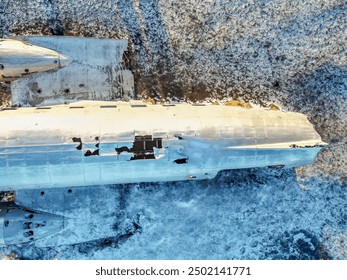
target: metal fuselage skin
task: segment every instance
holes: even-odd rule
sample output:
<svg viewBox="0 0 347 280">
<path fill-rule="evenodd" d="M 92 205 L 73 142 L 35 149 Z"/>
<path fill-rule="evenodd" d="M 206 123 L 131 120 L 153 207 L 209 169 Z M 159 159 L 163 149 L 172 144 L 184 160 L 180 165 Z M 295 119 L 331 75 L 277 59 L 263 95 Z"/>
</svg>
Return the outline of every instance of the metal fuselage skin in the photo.
<svg viewBox="0 0 347 280">
<path fill-rule="evenodd" d="M 194 106 L 189 104 L 163 105 L 149 105 L 120 102 L 96 102 L 89 101 L 65 105 L 36 108 L 10 108 L 0 111 L 0 190 L 15 190 L 19 188 L 82 186 L 125 183 L 213 178 L 219 170 L 284 165 L 288 167 L 306 165 L 313 162 L 323 142 L 306 117 L 302 114 L 267 110 L 255 108 L 249 109 L 217 105 Z"/>
<path fill-rule="evenodd" d="M 11 202 L 0 202 L 0 245 L 5 245 L 30 242 L 39 238 L 45 237 L 63 230 L 64 226 L 64 217 L 56 215 L 29 210 L 18 206 Z"/>
<path fill-rule="evenodd" d="M 131 71 L 125 70 L 122 64 L 123 54 L 127 47 L 127 41 L 123 40 L 89 38 L 57 36 L 31 36 L 27 37 L 17 37 L 13 39 L 0 39 L 0 81 L 11 81 L 11 89 L 12 105 L 19 106 L 41 106 L 49 104 L 62 104 L 80 100 L 111 100 L 120 99 L 125 96 L 132 97 L 134 89 L 134 81 Z"/>
<path fill-rule="evenodd" d="M 0 39 L 0 81 L 12 81 L 29 75 L 35 73 L 39 73 L 51 70 L 56 70 L 70 63 L 70 59 L 53 50 L 29 44 L 29 43 L 21 41 L 9 39 Z"/>
</svg>

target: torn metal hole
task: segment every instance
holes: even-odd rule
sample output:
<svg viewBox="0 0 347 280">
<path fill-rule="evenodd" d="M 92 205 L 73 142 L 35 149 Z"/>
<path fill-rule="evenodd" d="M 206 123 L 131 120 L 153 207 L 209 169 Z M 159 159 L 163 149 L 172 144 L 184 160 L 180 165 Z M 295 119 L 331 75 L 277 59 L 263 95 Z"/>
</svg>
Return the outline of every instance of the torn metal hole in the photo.
<svg viewBox="0 0 347 280">
<path fill-rule="evenodd" d="M 88 157 L 89 156 L 99 156 L 100 152 L 99 149 L 100 141 L 98 136 L 94 139 L 98 142 L 95 145 L 95 146 L 97 149 L 93 151 L 89 150 L 87 150 L 84 154 L 84 156 Z M 79 143 L 79 145 L 75 148 L 78 150 L 82 150 L 83 144 L 81 138 L 77 137 L 73 137 L 72 140 L 75 143 Z"/>
<path fill-rule="evenodd" d="M 32 224 L 34 223 L 30 222 L 24 222 L 23 227 L 23 229 L 31 229 L 32 228 Z"/>
<path fill-rule="evenodd" d="M 82 148 L 82 144 L 83 146 L 81 138 L 75 137 L 73 137 L 72 140 L 74 142 L 80 143 L 79 144 L 76 148 L 77 150 L 81 150 Z"/>
<path fill-rule="evenodd" d="M 179 140 L 183 140 L 183 138 L 182 134 L 174 134 L 174 137 L 178 138 Z"/>
<path fill-rule="evenodd" d="M 115 149 L 118 155 L 122 153 L 123 152 L 133 153 L 135 155 L 129 159 L 131 160 L 146 159 L 155 159 L 154 152 L 154 148 L 158 148 L 159 149 L 163 148 L 162 143 L 162 138 L 152 138 L 152 135 L 145 135 L 143 136 L 135 136 L 135 139 L 131 148 L 124 146 Z"/>
<path fill-rule="evenodd" d="M 91 150 L 87 150 L 84 155 L 84 156 L 89 157 L 87 156 L 92 156 L 96 155 L 94 156 L 99 156 L 99 149 L 97 149 L 92 152 Z"/>
<path fill-rule="evenodd" d="M 188 162 L 188 158 L 179 158 L 181 159 L 177 159 L 173 161 L 174 163 L 179 164 L 187 164 Z"/>
<path fill-rule="evenodd" d="M 141 154 L 137 155 L 134 155 L 134 156 L 130 158 L 130 160 L 134 160 L 147 159 L 155 159 L 155 158 L 154 154 Z"/>
<path fill-rule="evenodd" d="M 46 225 L 46 221 L 41 222 L 43 223 L 35 223 L 34 227 L 36 228 L 43 227 Z"/>
<path fill-rule="evenodd" d="M 34 232 L 30 230 L 31 231 L 24 232 L 23 235 L 25 237 L 29 237 L 34 235 Z"/>
<path fill-rule="evenodd" d="M 35 216 L 32 214 L 26 214 L 25 217 L 27 219 L 31 219 Z"/>
</svg>

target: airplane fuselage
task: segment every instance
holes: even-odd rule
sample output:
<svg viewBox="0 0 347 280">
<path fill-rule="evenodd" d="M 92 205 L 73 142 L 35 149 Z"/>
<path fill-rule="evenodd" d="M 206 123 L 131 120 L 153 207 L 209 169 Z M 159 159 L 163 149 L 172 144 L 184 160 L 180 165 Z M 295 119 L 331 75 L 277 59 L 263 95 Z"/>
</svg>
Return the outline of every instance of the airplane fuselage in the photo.
<svg viewBox="0 0 347 280">
<path fill-rule="evenodd" d="M 312 163 L 323 142 L 305 116 L 301 114 L 260 109 L 255 108 L 249 109 L 234 107 L 209 105 L 197 106 L 186 104 L 177 104 L 173 106 L 118 102 L 81 102 L 67 105 L 33 108 L 12 108 L 0 111 L 0 120 L 2 127 L 0 134 L 0 190 L 13 190 L 19 188 L 27 188 L 98 185 L 155 181 L 172 181 L 179 180 L 213 178 L 219 170 L 284 165 L 288 167 L 304 165 Z"/>
</svg>

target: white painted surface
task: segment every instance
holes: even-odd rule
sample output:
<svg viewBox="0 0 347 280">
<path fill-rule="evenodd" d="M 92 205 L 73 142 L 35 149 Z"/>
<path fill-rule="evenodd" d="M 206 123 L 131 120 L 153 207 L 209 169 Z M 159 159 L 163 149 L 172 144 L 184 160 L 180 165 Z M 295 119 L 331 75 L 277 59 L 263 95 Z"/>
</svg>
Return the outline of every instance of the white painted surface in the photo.
<svg viewBox="0 0 347 280">
<path fill-rule="evenodd" d="M 86 102 L 81 102 L 44 108 L 22 108 L 0 111 L 0 122 L 2 126 L 0 133 L 0 190 L 49 186 L 79 186 L 152 181 L 166 181 L 209 178 L 214 177 L 218 171 L 228 169 L 258 167 L 277 165 L 298 166 L 312 163 L 321 147 L 312 147 L 324 144 L 305 116 L 301 114 L 266 110 L 257 108 L 247 109 L 235 107 L 210 105 L 202 106 L 195 106 L 188 104 L 178 104 L 174 106 L 150 105 L 142 105 L 137 102 Z M 123 151 L 118 155 L 116 148 L 125 147 L 132 148 L 135 136 L 150 135 L 154 138 L 162 138 L 162 148 L 152 148 L 156 159 L 143 159 L 131 160 L 135 153 Z M 71 141 L 73 137 L 80 138 L 83 144 L 81 150 L 76 149 L 79 143 Z M 99 143 L 99 155 L 84 156 L 88 150 L 92 152 L 97 149 Z M 188 158 L 187 164 L 176 164 L 174 160 Z M 301 146 L 301 148 L 291 148 L 291 145 Z M 179 141 L 177 134 L 184 138 Z"/>
<path fill-rule="evenodd" d="M 59 104 L 79 100 L 103 100 L 128 99 L 133 97 L 134 93 L 133 77 L 131 72 L 123 69 L 121 65 L 123 58 L 123 53 L 127 48 L 127 40 L 100 39 L 76 37 L 42 36 L 32 36 L 28 37 L 17 37 L 16 40 L 3 38 L 0 42 L 0 62 L 3 66 L 0 70 L 0 79 L 11 80 L 12 105 L 35 106 L 51 104 Z"/>
<path fill-rule="evenodd" d="M 38 46 L 31 45 L 27 40 L 20 41 L 11 39 L 0 39 L 0 80 L 11 81 L 30 75 L 34 73 L 45 72 L 51 70 L 56 70 L 67 65 L 72 61 L 69 58 L 64 56 L 53 50 L 52 50 Z"/>
</svg>

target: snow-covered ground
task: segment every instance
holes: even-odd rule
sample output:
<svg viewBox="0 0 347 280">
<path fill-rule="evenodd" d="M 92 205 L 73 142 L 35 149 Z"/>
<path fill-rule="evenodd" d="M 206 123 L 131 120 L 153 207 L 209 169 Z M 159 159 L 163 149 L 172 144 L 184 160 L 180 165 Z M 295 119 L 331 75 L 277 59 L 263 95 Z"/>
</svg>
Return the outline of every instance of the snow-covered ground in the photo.
<svg viewBox="0 0 347 280">
<path fill-rule="evenodd" d="M 0 36 L 25 35 L 67 35 L 127 39 L 130 45 L 125 64 L 135 74 L 137 98 L 153 97 L 159 99 L 208 100 L 238 98 L 258 104 L 276 103 L 286 110 L 304 112 L 325 141 L 331 144 L 319 154 L 316 163 L 309 167 L 278 171 L 260 169 L 224 172 L 216 180 L 208 181 L 114 186 L 122 195 L 118 202 L 122 207 L 114 219 L 120 221 L 113 237 L 82 244 L 53 247 L 48 250 L 31 245 L 0 248 L 4 255 L 14 252 L 21 258 L 147 259 L 204 258 L 262 259 L 267 258 L 322 258 L 347 259 L 347 187 L 347 4 L 345 0 L 233 0 L 116 0 L 102 1 L 34 0 L 25 2 L 18 0 L 0 0 Z M 115 210 L 102 208 L 100 218 L 104 215 Z"/>
<path fill-rule="evenodd" d="M 326 181 L 312 177 L 309 181 L 297 183 L 297 175 L 294 169 L 279 170 L 251 169 L 222 172 L 216 179 L 209 181 L 122 185 L 89 189 L 80 189 L 79 194 L 73 201 L 69 199 L 65 200 L 66 216 L 76 219 L 75 233 L 65 236 L 71 240 L 77 235 L 100 235 L 100 239 L 78 244 L 44 248 L 38 246 L 53 244 L 53 239 L 33 245 L 10 246 L 1 249 L 4 255 L 13 252 L 21 258 L 38 259 L 205 259 L 347 259 L 346 186 L 334 181 Z M 51 205 L 52 199 L 32 201 L 20 201 L 28 197 L 19 192 L 19 201 L 29 206 L 34 205 L 40 209 L 48 209 L 52 212 L 62 215 L 60 196 L 52 193 L 51 198 L 55 198 L 59 203 Z M 45 190 L 46 195 L 50 196 L 49 190 Z M 96 233 L 100 228 L 102 232 Z"/>
</svg>

